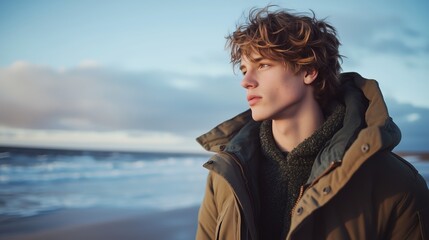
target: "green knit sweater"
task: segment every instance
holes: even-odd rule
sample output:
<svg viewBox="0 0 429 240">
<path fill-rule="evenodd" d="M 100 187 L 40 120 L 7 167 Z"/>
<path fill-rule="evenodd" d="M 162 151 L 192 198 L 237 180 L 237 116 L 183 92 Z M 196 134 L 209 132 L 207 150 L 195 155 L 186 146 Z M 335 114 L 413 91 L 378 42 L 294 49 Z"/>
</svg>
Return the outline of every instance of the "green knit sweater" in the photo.
<svg viewBox="0 0 429 240">
<path fill-rule="evenodd" d="M 281 152 L 277 146 L 273 137 L 272 130 L 272 120 L 263 121 L 260 128 L 260 140 L 264 158 L 261 162 L 259 174 L 259 182 L 261 205 L 261 209 L 259 225 L 260 239 L 283 239 L 289 230 L 291 215 L 291 211 L 298 198 L 300 187 L 305 184 L 310 174 L 312 166 L 317 155 L 321 151 L 325 145 L 342 126 L 342 122 L 345 112 L 345 107 L 339 104 L 334 107 L 332 112 L 321 127 L 289 153 Z"/>
</svg>

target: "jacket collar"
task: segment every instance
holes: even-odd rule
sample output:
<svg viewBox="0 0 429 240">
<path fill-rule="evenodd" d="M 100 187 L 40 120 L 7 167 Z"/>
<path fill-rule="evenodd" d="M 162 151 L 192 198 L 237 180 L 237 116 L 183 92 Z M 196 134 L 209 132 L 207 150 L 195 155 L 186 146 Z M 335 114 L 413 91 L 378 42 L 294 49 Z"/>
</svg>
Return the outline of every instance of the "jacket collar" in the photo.
<svg viewBox="0 0 429 240">
<path fill-rule="evenodd" d="M 241 132 L 245 134 L 249 133 L 244 133 L 243 129 L 245 125 L 254 125 L 256 122 L 252 120 L 251 114 L 251 110 L 249 109 L 230 119 L 223 122 L 208 132 L 200 136 L 196 140 L 201 146 L 208 151 L 217 153 L 218 152 L 225 150 L 227 145 L 235 151 L 239 148 L 241 148 L 239 145 L 231 147 L 231 140 L 236 137 L 238 132 Z"/>
</svg>

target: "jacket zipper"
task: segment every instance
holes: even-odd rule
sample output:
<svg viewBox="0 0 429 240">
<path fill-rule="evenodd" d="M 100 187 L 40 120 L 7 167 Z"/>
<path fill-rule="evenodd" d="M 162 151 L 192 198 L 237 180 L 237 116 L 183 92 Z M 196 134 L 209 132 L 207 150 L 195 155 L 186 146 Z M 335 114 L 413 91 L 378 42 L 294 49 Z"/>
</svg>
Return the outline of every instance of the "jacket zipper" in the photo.
<svg viewBox="0 0 429 240">
<path fill-rule="evenodd" d="M 326 175 L 335 168 L 341 164 L 341 161 L 333 161 L 327 169 L 321 174 L 310 184 L 306 184 L 301 186 L 299 195 L 292 209 L 290 214 L 293 215 L 293 213 L 295 210 L 305 191 L 307 189 L 310 187 L 314 186 L 320 179 Z"/>
<path fill-rule="evenodd" d="M 302 185 L 300 188 L 299 196 L 298 196 L 297 200 L 296 200 L 294 205 L 290 213 L 292 216 L 293 214 L 293 213 L 295 210 L 298 204 L 298 203 L 302 197 L 305 189 L 305 185 Z"/>
</svg>

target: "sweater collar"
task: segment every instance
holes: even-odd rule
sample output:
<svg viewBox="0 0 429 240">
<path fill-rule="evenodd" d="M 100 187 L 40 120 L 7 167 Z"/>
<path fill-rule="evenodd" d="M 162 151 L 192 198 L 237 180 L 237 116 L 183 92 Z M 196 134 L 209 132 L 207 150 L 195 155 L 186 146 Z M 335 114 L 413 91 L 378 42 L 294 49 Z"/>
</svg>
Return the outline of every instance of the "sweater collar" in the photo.
<svg viewBox="0 0 429 240">
<path fill-rule="evenodd" d="M 326 120 L 321 127 L 316 130 L 313 134 L 302 142 L 295 148 L 291 152 L 287 154 L 287 160 L 292 159 L 312 158 L 314 159 L 323 147 L 342 126 L 343 121 L 345 113 L 345 107 L 340 104 L 335 104 L 334 109 L 329 115 Z M 260 131 L 260 138 L 262 150 L 265 156 L 272 159 L 279 161 L 285 158 L 284 153 L 282 153 L 275 142 L 272 131 L 272 120 L 266 120 L 261 124 Z"/>
</svg>

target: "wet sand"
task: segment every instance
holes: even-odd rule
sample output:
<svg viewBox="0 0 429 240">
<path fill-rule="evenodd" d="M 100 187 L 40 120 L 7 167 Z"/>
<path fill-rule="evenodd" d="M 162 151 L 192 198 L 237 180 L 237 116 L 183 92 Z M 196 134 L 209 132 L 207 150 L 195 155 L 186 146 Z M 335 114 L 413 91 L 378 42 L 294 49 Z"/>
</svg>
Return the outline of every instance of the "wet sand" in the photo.
<svg viewBox="0 0 429 240">
<path fill-rule="evenodd" d="M 90 240 L 94 240 L 98 239 L 109 240 L 124 239 L 131 240 L 136 239 L 155 240 L 161 240 L 165 239 L 174 240 L 185 240 L 194 239 L 197 225 L 197 221 L 198 207 L 191 207 L 182 209 L 147 213 L 141 213 L 129 211 L 116 211 L 98 210 L 90 209 L 85 211 L 79 210 L 67 210 L 54 212 L 34 217 L 25 218 L 10 222 L 11 221 L 4 222 L 0 224 L 0 239 L 9 240 Z"/>
</svg>

